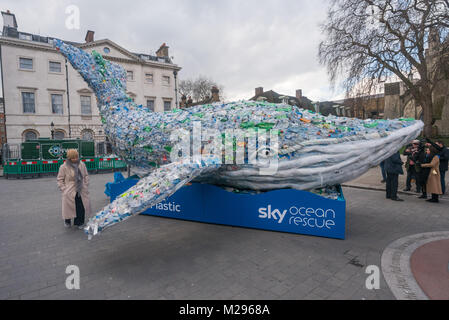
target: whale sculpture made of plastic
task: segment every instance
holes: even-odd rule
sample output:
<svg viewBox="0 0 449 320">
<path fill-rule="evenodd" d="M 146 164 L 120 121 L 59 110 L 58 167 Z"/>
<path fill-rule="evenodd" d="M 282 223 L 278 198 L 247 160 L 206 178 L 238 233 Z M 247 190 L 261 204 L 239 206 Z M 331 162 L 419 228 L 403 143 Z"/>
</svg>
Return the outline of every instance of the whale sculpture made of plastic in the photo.
<svg viewBox="0 0 449 320">
<path fill-rule="evenodd" d="M 85 229 L 90 238 L 104 229 L 141 212 L 167 198 L 188 182 L 194 181 L 245 190 L 266 191 L 285 188 L 305 190 L 342 183 L 354 179 L 390 156 L 404 145 L 418 136 L 423 127 L 423 122 L 410 119 L 388 120 L 362 120 L 351 118 L 321 115 L 295 106 L 252 101 L 244 101 L 203 105 L 163 112 L 152 112 L 147 108 L 132 101 L 126 93 L 126 72 L 122 67 L 106 60 L 94 50 L 92 54 L 56 39 L 54 45 L 81 75 L 95 93 L 105 133 L 113 145 L 113 151 L 131 165 L 140 169 L 141 178 L 137 184 L 104 208 L 89 220 Z"/>
</svg>

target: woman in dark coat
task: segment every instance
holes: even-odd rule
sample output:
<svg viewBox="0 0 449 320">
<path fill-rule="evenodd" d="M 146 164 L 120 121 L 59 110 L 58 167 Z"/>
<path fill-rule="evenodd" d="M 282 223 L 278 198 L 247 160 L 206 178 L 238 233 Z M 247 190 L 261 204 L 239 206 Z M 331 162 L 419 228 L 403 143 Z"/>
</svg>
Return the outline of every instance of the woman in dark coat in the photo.
<svg viewBox="0 0 449 320">
<path fill-rule="evenodd" d="M 424 152 L 420 155 L 416 163 L 419 169 L 418 176 L 420 187 L 421 185 L 422 194 L 419 198 L 423 199 L 427 199 L 427 192 L 426 188 L 427 184 L 427 180 L 430 172 L 430 168 L 428 167 L 424 167 L 421 165 L 425 164 L 429 164 L 432 160 L 432 158 L 429 147 L 428 149 L 427 147 Z"/>
</svg>

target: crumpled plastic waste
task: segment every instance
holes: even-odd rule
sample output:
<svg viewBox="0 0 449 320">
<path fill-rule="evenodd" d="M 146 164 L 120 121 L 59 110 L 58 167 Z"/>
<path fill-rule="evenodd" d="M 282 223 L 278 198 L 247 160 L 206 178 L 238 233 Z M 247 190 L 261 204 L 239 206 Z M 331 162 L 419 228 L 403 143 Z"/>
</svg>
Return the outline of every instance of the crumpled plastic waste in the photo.
<svg viewBox="0 0 449 320">
<path fill-rule="evenodd" d="M 112 144 L 112 152 L 139 170 L 140 182 L 109 205 L 89 221 L 86 232 L 91 236 L 152 206 L 163 200 L 188 182 L 192 181 L 211 184 L 235 190 L 251 190 L 259 192 L 288 188 L 311 190 L 337 185 L 356 178 L 391 155 L 420 134 L 424 123 L 411 119 L 387 120 L 363 120 L 352 118 L 323 115 L 294 106 L 256 101 L 243 101 L 209 104 L 157 113 L 135 103 L 126 93 L 126 72 L 122 67 L 104 59 L 95 50 L 92 54 L 56 39 L 54 45 L 68 60 L 95 92 L 105 133 Z"/>
</svg>

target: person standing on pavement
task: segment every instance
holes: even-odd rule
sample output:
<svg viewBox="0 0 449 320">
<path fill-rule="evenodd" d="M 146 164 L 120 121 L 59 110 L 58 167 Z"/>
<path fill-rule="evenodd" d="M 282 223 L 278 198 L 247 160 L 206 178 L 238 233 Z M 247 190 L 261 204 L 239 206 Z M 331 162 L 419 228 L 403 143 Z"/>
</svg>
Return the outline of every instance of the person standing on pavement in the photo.
<svg viewBox="0 0 449 320">
<path fill-rule="evenodd" d="M 440 163 L 440 174 L 441 178 L 442 194 L 444 195 L 446 190 L 446 186 L 445 177 L 446 173 L 448 170 L 449 150 L 444 144 L 441 140 L 437 141 L 434 144 L 430 139 L 426 139 L 438 152 Z"/>
<path fill-rule="evenodd" d="M 436 143 L 440 148 L 439 156 L 440 158 L 440 174 L 441 178 L 442 194 L 443 196 L 446 192 L 446 184 L 445 180 L 446 172 L 448 171 L 449 167 L 449 150 L 444 144 L 442 141 L 437 141 Z"/>
<path fill-rule="evenodd" d="M 415 169 L 415 164 L 416 158 L 418 154 L 420 142 L 419 140 L 414 140 L 411 145 L 407 146 L 408 147 L 404 150 L 403 155 L 407 156 L 407 160 L 405 166 L 407 171 L 406 188 L 404 191 L 411 191 L 411 183 L 412 179 L 414 179 L 416 184 L 416 191 L 417 193 L 421 192 L 420 189 L 417 176 L 417 173 Z"/>
<path fill-rule="evenodd" d="M 398 188 L 398 179 L 399 175 L 404 173 L 402 167 L 403 164 L 400 155 L 399 150 L 389 158 L 385 160 L 385 169 L 387 177 L 386 184 L 386 198 L 395 201 L 405 201 L 402 199 L 398 198 L 397 194 Z"/>
<path fill-rule="evenodd" d="M 430 150 L 427 146 L 423 150 L 423 152 L 419 152 L 416 162 L 419 182 L 422 191 L 422 195 L 417 198 L 423 199 L 427 199 L 427 192 L 426 188 L 427 184 L 427 180 L 430 172 L 430 168 L 421 166 L 424 164 L 429 164 L 432 160 Z"/>
<path fill-rule="evenodd" d="M 89 217 L 91 213 L 89 194 L 88 190 L 89 182 L 89 178 L 87 169 L 84 163 L 79 160 L 79 155 L 77 149 L 69 149 L 67 152 L 67 159 L 59 169 L 57 180 L 58 187 L 62 192 L 62 214 L 66 228 L 71 227 L 71 219 L 74 219 L 74 225 L 81 229 L 82 229 L 85 221 L 85 216 Z"/>
<path fill-rule="evenodd" d="M 431 202 L 439 202 L 438 195 L 442 194 L 441 182 L 440 173 L 440 162 L 438 152 L 435 147 L 431 147 L 427 149 L 430 153 L 432 159 L 430 163 L 420 165 L 425 168 L 429 168 L 430 172 L 427 181 L 426 188 L 427 192 L 432 194 L 432 198 L 426 201 Z"/>
</svg>

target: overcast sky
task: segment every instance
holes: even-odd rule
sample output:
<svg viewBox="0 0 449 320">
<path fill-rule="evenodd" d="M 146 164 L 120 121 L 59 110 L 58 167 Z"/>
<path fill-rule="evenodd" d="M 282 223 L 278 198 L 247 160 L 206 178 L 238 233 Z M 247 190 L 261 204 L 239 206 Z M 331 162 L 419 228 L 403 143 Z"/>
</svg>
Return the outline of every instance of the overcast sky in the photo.
<svg viewBox="0 0 449 320">
<path fill-rule="evenodd" d="M 203 74 L 224 87 L 226 100 L 250 99 L 254 94 L 254 89 L 259 86 L 267 90 L 271 89 L 283 94 L 295 95 L 296 89 L 301 89 L 309 99 L 322 101 L 344 97 L 339 90 L 331 90 L 325 68 L 319 65 L 317 55 L 319 42 L 322 38 L 319 25 L 325 17 L 329 0 L 157 0 L 100 1 L 86 0 L 2 0 L 0 9 L 4 11 L 9 10 L 15 14 L 20 31 L 55 37 L 72 41 L 83 42 L 87 30 L 95 30 L 95 40 L 107 38 L 133 52 L 154 53 L 164 41 L 170 48 L 170 56 L 174 56 L 174 62 L 183 68 L 179 75 L 180 79 L 193 78 Z M 76 5 L 80 11 L 80 28 L 71 30 L 66 27 L 66 8 L 71 5 Z"/>
</svg>

